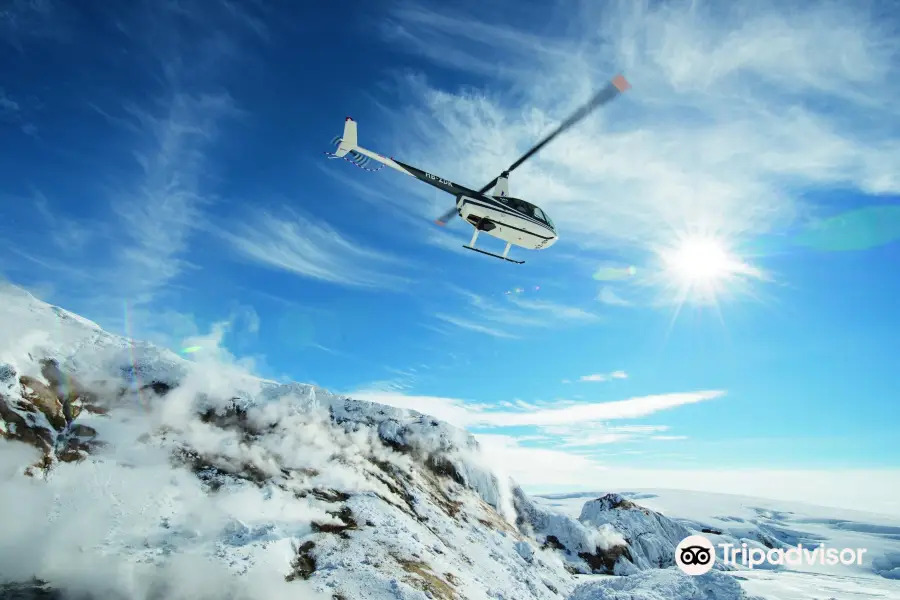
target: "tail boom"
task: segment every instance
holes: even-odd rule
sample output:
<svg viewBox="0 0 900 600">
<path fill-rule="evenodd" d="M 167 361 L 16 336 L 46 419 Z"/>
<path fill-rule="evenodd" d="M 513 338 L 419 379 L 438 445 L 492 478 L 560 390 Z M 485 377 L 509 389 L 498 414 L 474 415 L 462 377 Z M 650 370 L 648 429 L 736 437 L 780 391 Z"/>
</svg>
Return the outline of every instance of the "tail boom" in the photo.
<svg viewBox="0 0 900 600">
<path fill-rule="evenodd" d="M 335 153 L 328 155 L 336 158 L 345 157 L 349 154 L 352 157 L 364 156 L 404 174 L 415 178 L 452 195 L 469 194 L 477 194 L 468 188 L 424 171 L 418 168 L 387 157 L 358 145 L 357 122 L 347 116 L 344 127 L 344 135 L 337 139 L 338 147 Z"/>
</svg>

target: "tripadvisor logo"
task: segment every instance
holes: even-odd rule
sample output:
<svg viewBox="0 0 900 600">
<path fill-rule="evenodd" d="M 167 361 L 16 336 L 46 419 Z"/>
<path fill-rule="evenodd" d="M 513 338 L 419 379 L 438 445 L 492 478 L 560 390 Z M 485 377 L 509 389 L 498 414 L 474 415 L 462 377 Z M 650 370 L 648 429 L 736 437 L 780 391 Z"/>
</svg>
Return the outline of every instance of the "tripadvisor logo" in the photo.
<svg viewBox="0 0 900 600">
<path fill-rule="evenodd" d="M 748 547 L 746 543 L 739 546 L 723 543 L 718 545 L 723 564 L 735 566 L 739 565 L 751 569 L 761 564 L 798 566 L 803 564 L 810 565 L 835 565 L 839 563 L 846 565 L 861 565 L 863 556 L 868 550 L 861 548 L 828 548 L 823 545 L 812 547 L 804 547 L 802 543 L 785 550 L 778 548 L 766 549 L 755 547 Z M 683 539 L 675 549 L 675 562 L 682 571 L 691 576 L 703 575 L 712 569 L 716 561 L 716 547 L 707 537 L 700 535 L 692 535 Z"/>
<path fill-rule="evenodd" d="M 712 569 L 716 559 L 715 548 L 710 540 L 700 535 L 693 535 L 685 538 L 679 543 L 675 550 L 675 562 L 680 569 L 687 574 L 692 576 L 703 575 Z"/>
</svg>

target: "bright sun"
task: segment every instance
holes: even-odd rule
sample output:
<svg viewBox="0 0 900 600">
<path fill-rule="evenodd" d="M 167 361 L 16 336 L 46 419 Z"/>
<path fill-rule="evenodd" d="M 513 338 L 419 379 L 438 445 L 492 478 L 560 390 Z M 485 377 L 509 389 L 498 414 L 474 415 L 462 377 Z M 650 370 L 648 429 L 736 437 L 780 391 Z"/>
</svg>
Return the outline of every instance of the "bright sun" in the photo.
<svg viewBox="0 0 900 600">
<path fill-rule="evenodd" d="M 763 276 L 759 270 L 742 261 L 720 240 L 713 237 L 690 236 L 680 239 L 674 247 L 667 248 L 659 252 L 663 267 L 665 283 L 675 294 L 680 305 L 688 300 L 717 303 L 718 298 L 724 293 L 734 291 L 735 286 L 746 282 L 747 277 L 759 279 Z"/>
<path fill-rule="evenodd" d="M 668 255 L 663 257 L 671 271 L 680 279 L 687 283 L 711 282 L 725 276 L 729 273 L 732 261 L 723 246 L 714 239 L 690 239 L 684 241 L 681 246 L 671 251 Z"/>
</svg>

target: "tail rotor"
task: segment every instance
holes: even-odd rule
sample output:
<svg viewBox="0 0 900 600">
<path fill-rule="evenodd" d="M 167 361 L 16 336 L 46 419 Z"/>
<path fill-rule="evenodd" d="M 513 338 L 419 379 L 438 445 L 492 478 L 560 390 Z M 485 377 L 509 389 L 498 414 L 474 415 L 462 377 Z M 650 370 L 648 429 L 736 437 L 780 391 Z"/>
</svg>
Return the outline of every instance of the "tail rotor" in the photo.
<svg viewBox="0 0 900 600">
<path fill-rule="evenodd" d="M 362 169 L 371 172 L 375 172 L 383 168 L 383 163 L 376 168 L 370 168 L 367 166 L 373 162 L 372 160 L 356 151 L 352 149 L 343 154 L 324 152 L 330 158 L 342 158 Z M 338 147 L 340 150 L 340 145 L 343 140 L 342 136 L 336 136 L 331 141 L 332 145 Z"/>
<path fill-rule="evenodd" d="M 345 120 L 343 136 L 335 136 L 332 140 L 332 144 L 338 147 L 334 153 L 324 152 L 330 158 L 343 158 L 349 162 L 367 171 L 374 172 L 383 168 L 384 164 L 374 169 L 368 168 L 368 164 L 372 162 L 370 158 L 357 151 L 358 143 L 358 136 L 357 123 L 348 116 Z"/>
</svg>

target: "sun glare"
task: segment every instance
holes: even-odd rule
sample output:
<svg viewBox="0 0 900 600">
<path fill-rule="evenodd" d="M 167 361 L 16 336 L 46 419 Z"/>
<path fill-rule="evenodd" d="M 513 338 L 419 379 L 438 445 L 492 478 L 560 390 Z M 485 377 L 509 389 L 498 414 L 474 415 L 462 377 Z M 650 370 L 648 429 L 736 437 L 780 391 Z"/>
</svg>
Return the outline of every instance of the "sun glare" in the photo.
<svg viewBox="0 0 900 600">
<path fill-rule="evenodd" d="M 731 260 L 722 245 L 713 239 L 691 239 L 683 242 L 680 246 L 669 253 L 664 259 L 668 266 L 677 277 L 687 283 L 714 281 L 729 274 Z"/>
<path fill-rule="evenodd" d="M 689 236 L 681 239 L 672 247 L 659 252 L 667 288 L 675 292 L 677 303 L 682 304 L 687 301 L 698 301 L 702 303 L 717 303 L 721 295 L 732 292 L 748 278 L 760 279 L 763 275 L 759 270 L 744 262 L 732 252 L 722 240 L 713 237 Z"/>
</svg>

